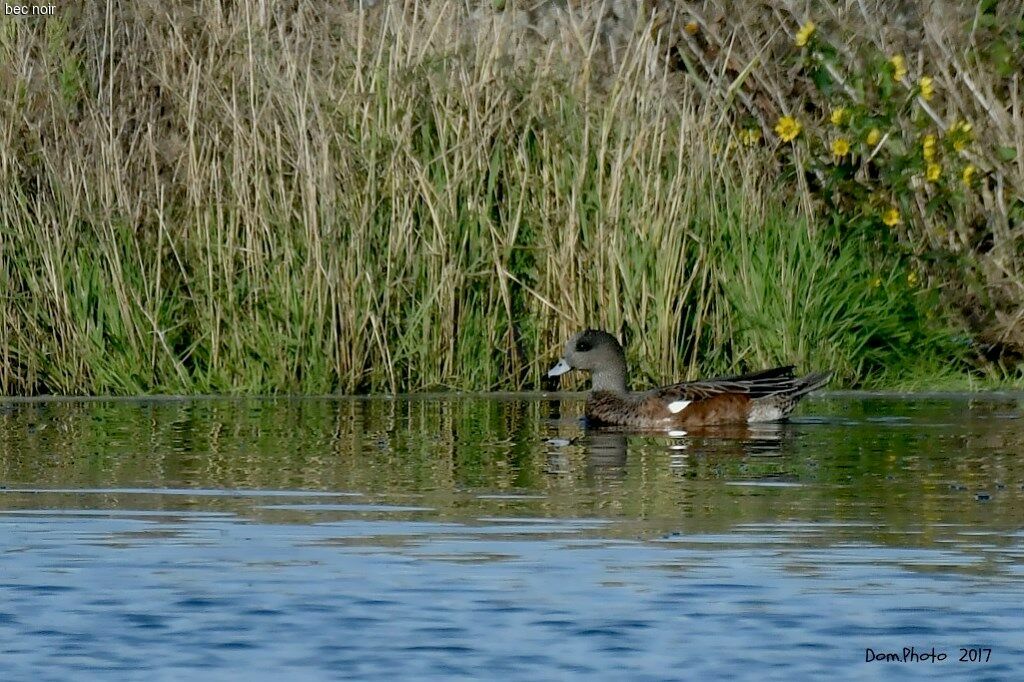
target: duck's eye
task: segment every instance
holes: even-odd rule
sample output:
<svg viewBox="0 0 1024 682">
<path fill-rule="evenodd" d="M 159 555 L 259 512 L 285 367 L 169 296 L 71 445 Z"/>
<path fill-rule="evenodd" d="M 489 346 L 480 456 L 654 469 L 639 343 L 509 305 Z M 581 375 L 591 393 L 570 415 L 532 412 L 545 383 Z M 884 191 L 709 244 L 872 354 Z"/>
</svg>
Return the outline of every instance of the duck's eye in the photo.
<svg viewBox="0 0 1024 682">
<path fill-rule="evenodd" d="M 576 345 L 575 351 L 580 353 L 587 352 L 591 350 L 593 346 L 589 340 L 585 339 L 580 339 Z"/>
</svg>

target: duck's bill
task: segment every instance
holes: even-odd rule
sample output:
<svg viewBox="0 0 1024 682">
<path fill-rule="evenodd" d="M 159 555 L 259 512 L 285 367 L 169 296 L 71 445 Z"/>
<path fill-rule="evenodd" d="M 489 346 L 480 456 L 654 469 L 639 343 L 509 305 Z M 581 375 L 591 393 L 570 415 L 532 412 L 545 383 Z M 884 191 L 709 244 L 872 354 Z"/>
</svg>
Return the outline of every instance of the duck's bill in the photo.
<svg viewBox="0 0 1024 682">
<path fill-rule="evenodd" d="M 551 368 L 547 374 L 548 377 L 557 377 L 571 370 L 573 368 L 563 359 L 559 360 L 557 364 Z"/>
</svg>

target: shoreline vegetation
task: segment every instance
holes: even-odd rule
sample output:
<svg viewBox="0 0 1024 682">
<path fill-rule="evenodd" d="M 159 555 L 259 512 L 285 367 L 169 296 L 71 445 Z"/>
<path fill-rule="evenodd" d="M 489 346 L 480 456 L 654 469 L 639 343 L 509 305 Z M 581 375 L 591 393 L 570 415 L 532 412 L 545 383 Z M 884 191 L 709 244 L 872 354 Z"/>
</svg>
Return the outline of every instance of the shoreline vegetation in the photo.
<svg viewBox="0 0 1024 682">
<path fill-rule="evenodd" d="M 939 3 L 925 17 L 904 2 L 869 0 L 843 12 L 829 3 L 766 2 L 736 12 L 728 2 L 551 2 L 399 0 L 360 3 L 113 1 L 64 7 L 50 18 L 0 17 L 0 391 L 1 395 L 296 394 L 535 389 L 567 336 L 585 326 L 606 328 L 623 339 L 637 387 L 792 362 L 802 371 L 834 368 L 833 388 L 991 388 L 1024 386 L 1024 9 L 1003 2 Z"/>
</svg>

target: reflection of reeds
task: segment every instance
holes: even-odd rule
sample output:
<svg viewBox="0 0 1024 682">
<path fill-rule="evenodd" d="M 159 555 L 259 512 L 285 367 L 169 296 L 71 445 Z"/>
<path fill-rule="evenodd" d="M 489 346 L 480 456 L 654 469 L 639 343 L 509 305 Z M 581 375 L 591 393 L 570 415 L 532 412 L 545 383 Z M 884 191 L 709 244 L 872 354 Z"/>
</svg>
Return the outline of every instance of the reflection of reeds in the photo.
<svg viewBox="0 0 1024 682">
<path fill-rule="evenodd" d="M 267 14 L 252 4 L 209 2 L 200 16 L 182 4 L 72 8 L 49 24 L 5 21 L 0 47 L 7 63 L 0 79 L 0 182 L 0 389 L 1 393 L 308 392 L 518 387 L 533 383 L 560 341 L 583 324 L 631 331 L 630 351 L 644 378 L 689 376 L 747 363 L 788 362 L 837 368 L 848 381 L 902 357 L 928 355 L 898 294 L 874 287 L 857 245 L 837 245 L 774 193 L 756 153 L 725 165 L 719 146 L 726 137 L 721 109 L 669 73 L 657 44 L 657 20 L 632 26 L 611 60 L 597 58 L 598 41 L 581 40 L 539 53 L 522 33 L 465 14 L 462 2 L 385 4 L 363 13 L 301 2 L 289 12 Z"/>
<path fill-rule="evenodd" d="M 217 495 L 227 490 L 325 491 L 363 494 L 351 499 L 306 499 L 307 503 L 381 503 L 433 508 L 413 518 L 473 524 L 492 516 L 608 519 L 617 525 L 603 532 L 630 538 L 727 531 L 743 524 L 766 524 L 750 533 L 779 532 L 778 523 L 817 526 L 826 539 L 906 543 L 908 530 L 926 544 L 963 530 L 1019 529 L 1024 461 L 1018 455 L 1024 442 L 1024 423 L 1004 416 L 1020 407 L 1015 400 L 986 399 L 971 403 L 957 398 L 910 401 L 887 399 L 812 400 L 805 404 L 816 423 L 779 424 L 771 430 L 721 429 L 680 437 L 580 429 L 581 399 L 562 400 L 559 420 L 551 421 L 548 400 L 497 400 L 470 397 L 442 399 L 302 399 L 41 403 L 0 411 L 0 477 L 8 491 L 0 491 L 0 509 L 150 509 L 229 512 L 272 522 L 353 518 L 353 514 L 291 513 L 263 509 L 264 505 L 297 500 Z M 12 489 L 132 489 L 149 488 L 146 494 L 41 495 L 14 493 Z M 160 495 L 161 488 L 196 490 L 196 495 Z M 973 497 L 982 490 L 992 497 L 983 504 Z"/>
</svg>

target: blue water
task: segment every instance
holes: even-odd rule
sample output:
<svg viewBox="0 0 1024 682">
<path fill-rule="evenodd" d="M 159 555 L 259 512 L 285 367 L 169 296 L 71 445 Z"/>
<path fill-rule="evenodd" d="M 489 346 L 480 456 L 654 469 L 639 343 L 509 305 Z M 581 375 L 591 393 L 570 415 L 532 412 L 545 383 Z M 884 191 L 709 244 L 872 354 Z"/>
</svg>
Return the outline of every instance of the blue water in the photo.
<svg viewBox="0 0 1024 682">
<path fill-rule="evenodd" d="M 762 431 L 679 437 L 585 432 L 578 422 L 578 399 L 357 401 L 256 401 L 12 403 L 0 410 L 0 553 L 0 680 L 129 679 L 650 679 L 1018 679 L 1024 672 L 1024 464 L 1020 456 L 1024 434 L 1019 399 L 845 397 L 810 401 L 795 423 Z M 902 653 L 904 648 L 947 654 L 946 661 L 865 663 L 866 650 Z M 961 648 L 981 648 L 982 662 L 960 662 Z"/>
</svg>

